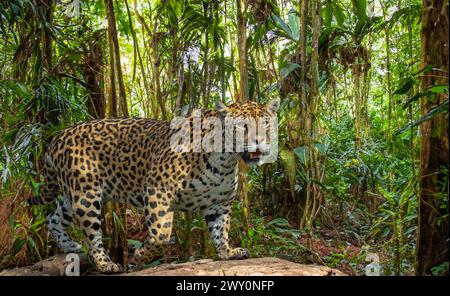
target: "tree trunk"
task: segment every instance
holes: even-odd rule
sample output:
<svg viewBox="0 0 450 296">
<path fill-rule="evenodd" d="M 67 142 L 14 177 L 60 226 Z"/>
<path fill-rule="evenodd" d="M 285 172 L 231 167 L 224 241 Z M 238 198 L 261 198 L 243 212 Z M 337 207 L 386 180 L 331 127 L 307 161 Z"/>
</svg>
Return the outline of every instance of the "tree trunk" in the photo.
<svg viewBox="0 0 450 296">
<path fill-rule="evenodd" d="M 53 64 L 52 57 L 53 53 L 52 44 L 52 35 L 50 27 L 53 21 L 53 0 L 38 0 L 36 4 L 45 21 L 49 26 L 43 26 L 40 30 L 40 54 L 41 66 L 38 71 L 39 71 L 37 79 L 34 82 L 34 88 L 36 89 L 40 87 L 41 83 L 40 79 L 46 76 L 49 77 L 53 75 Z M 58 124 L 59 120 L 58 117 L 59 113 L 56 107 L 49 105 L 46 113 L 44 109 L 38 108 L 38 116 L 40 123 L 49 122 L 53 124 Z M 53 100 L 48 101 L 51 105 Z"/>
<path fill-rule="evenodd" d="M 126 99 L 126 94 L 121 65 L 120 55 L 120 51 L 117 32 L 116 23 L 113 4 L 112 0 L 104 0 L 105 4 L 105 8 L 108 22 L 108 33 L 111 44 L 110 45 L 110 55 L 114 55 L 115 71 L 111 71 L 111 75 L 115 77 L 115 72 L 117 72 L 117 81 L 119 88 L 119 103 L 121 114 L 126 117 L 129 116 L 127 104 Z M 113 69 L 111 64 L 111 70 Z"/>
<path fill-rule="evenodd" d="M 306 80 L 307 67 L 306 66 L 307 62 L 306 41 L 308 13 L 308 0 L 302 0 L 299 7 L 300 13 L 299 35 L 300 36 L 297 61 L 300 66 L 300 74 L 298 96 L 297 123 L 295 123 L 295 127 L 291 128 L 295 131 L 295 136 L 290 137 L 292 142 L 291 145 L 293 148 L 307 144 L 305 135 L 308 131 L 306 127 L 306 120 L 307 112 L 306 107 L 307 103 Z M 310 198 L 308 185 L 306 183 L 306 189 L 304 193 L 305 198 L 302 198 L 299 204 L 299 227 L 302 228 L 305 226 L 307 208 L 310 208 Z M 309 177 L 309 170 L 307 170 L 307 174 Z"/>
<path fill-rule="evenodd" d="M 249 84 L 248 69 L 247 46 L 247 19 L 246 14 L 248 5 L 247 0 L 236 0 L 237 18 L 238 44 L 239 62 L 240 86 L 239 101 L 247 101 L 249 97 Z"/>
<path fill-rule="evenodd" d="M 385 40 L 386 62 L 386 70 L 387 72 L 386 76 L 387 80 L 388 100 L 388 133 L 387 135 L 390 149 L 392 146 L 392 113 L 393 105 L 391 76 L 391 72 L 390 51 L 391 48 L 390 43 L 389 28 L 387 25 L 384 31 L 385 31 Z"/>
<path fill-rule="evenodd" d="M 319 88 L 319 39 L 321 34 L 322 16 L 322 5 L 321 1 L 315 1 L 313 4 L 313 9 L 312 24 L 313 28 L 312 45 L 311 72 L 311 94 L 308 109 L 308 119 L 310 131 L 308 142 L 308 145 L 310 153 L 310 165 L 309 169 L 311 172 L 311 178 L 309 186 L 311 191 L 312 204 L 309 221 L 307 222 L 308 229 L 312 230 L 313 223 L 319 211 L 322 199 L 319 185 L 316 183 L 321 181 L 320 179 L 321 173 L 319 169 L 317 150 L 314 148 L 313 144 L 316 140 L 317 134 L 315 118 L 320 97 Z"/>
<path fill-rule="evenodd" d="M 84 50 L 84 62 L 82 66 L 83 77 L 87 85 L 87 89 L 89 98 L 86 102 L 86 107 L 89 115 L 90 115 L 94 118 L 104 118 L 106 114 L 105 105 L 105 98 L 102 86 L 104 80 L 103 75 L 103 37 L 102 39 L 103 30 L 99 30 L 93 34 L 89 41 L 89 47 Z"/>
<path fill-rule="evenodd" d="M 248 61 L 247 52 L 247 19 L 246 14 L 248 5 L 246 0 L 236 0 L 237 18 L 237 23 L 239 67 L 240 86 L 239 93 L 239 101 L 244 102 L 248 101 L 249 97 Z M 248 166 L 242 159 L 239 163 L 238 172 L 238 185 L 240 189 L 238 195 L 242 198 L 244 210 L 243 211 L 243 215 L 244 232 L 247 233 L 250 224 L 249 213 L 250 213 L 247 188 L 247 184 Z"/>
<path fill-rule="evenodd" d="M 408 55 L 410 60 L 412 61 L 414 57 L 413 57 L 412 32 L 411 6 L 411 0 L 410 0 L 408 4 Z M 411 127 L 410 132 L 409 142 L 410 148 L 411 166 L 413 179 L 415 180 L 416 178 L 416 171 L 415 156 L 414 133 L 414 127 Z M 408 118 L 411 123 L 413 119 L 413 109 L 412 104 L 408 104 Z M 410 98 L 414 95 L 415 91 L 415 88 L 412 88 L 408 93 L 408 97 Z M 415 192 L 416 194 L 416 190 L 414 190 Z"/>
<path fill-rule="evenodd" d="M 52 72 L 52 35 L 48 26 L 44 26 L 41 31 L 41 57 L 43 69 L 45 69 L 50 75 Z M 51 25 L 53 17 L 53 0 L 38 0 L 38 4 L 41 9 L 42 7 L 42 12 L 46 22 Z"/>
<path fill-rule="evenodd" d="M 117 98 L 115 78 L 114 53 L 113 45 L 112 40 L 111 38 L 108 38 L 109 58 L 109 63 L 107 71 L 108 71 L 109 80 L 107 84 L 106 84 L 108 95 L 108 116 L 111 117 L 117 117 Z M 109 35 L 110 37 L 110 32 L 110 28 L 108 28 Z"/>
<path fill-rule="evenodd" d="M 133 40 L 133 44 L 135 52 L 137 56 L 140 69 L 144 86 L 144 90 L 146 97 L 146 103 L 150 102 L 150 88 L 148 84 L 148 81 L 146 72 L 143 64 L 142 55 L 141 55 L 139 43 L 137 38 L 136 33 L 132 24 L 133 24 L 131 16 L 130 7 L 129 9 L 128 1 L 124 0 L 126 6 L 128 18 L 130 26 L 130 29 Z M 136 10 L 135 12 L 137 14 L 138 14 Z"/>
<path fill-rule="evenodd" d="M 174 112 L 174 116 L 181 116 L 181 112 L 183 104 L 183 100 L 185 93 L 186 89 L 185 88 L 185 79 L 184 66 L 182 62 L 181 62 L 180 66 L 179 66 L 177 79 L 178 85 L 178 89 L 175 107 Z"/>
<path fill-rule="evenodd" d="M 208 107 L 208 103 L 209 99 L 207 93 L 207 87 L 209 68 L 208 56 L 209 52 L 209 31 L 210 30 L 206 29 L 204 35 L 204 46 L 203 61 L 202 70 L 203 82 L 202 82 L 200 87 L 203 100 L 203 108 L 207 109 Z M 212 4 L 207 1 L 202 1 L 203 7 L 203 17 L 206 19 L 211 17 L 210 11 L 211 9 Z"/>
<path fill-rule="evenodd" d="M 308 148 L 308 161 L 305 160 L 307 177 L 306 184 L 306 198 L 304 208 L 301 214 L 300 227 L 306 227 L 308 232 L 307 235 L 307 241 L 308 247 L 312 247 L 311 241 L 313 225 L 315 218 L 319 212 L 321 201 L 321 195 L 319 186 L 317 185 L 317 181 L 320 181 L 320 175 L 319 166 L 317 162 L 317 152 L 313 145 L 316 135 L 316 130 L 315 117 L 318 101 L 320 97 L 319 90 L 319 38 L 321 33 L 322 11 L 322 3 L 319 1 L 311 1 L 312 24 L 312 45 L 310 74 L 311 80 L 309 97 L 307 95 L 303 103 L 306 111 L 303 115 L 305 124 L 304 128 L 305 132 L 302 140 Z M 305 17 L 305 23 L 307 14 Z"/>
<path fill-rule="evenodd" d="M 361 71 L 360 62 L 358 57 L 356 57 L 354 62 L 352 66 L 352 72 L 354 83 L 354 91 L 355 113 L 355 143 L 356 147 L 360 147 L 361 145 L 361 102 L 360 83 Z"/>
<path fill-rule="evenodd" d="M 299 53 L 300 75 L 300 79 L 299 84 L 300 84 L 298 97 L 299 101 L 298 110 L 298 119 L 300 120 L 299 125 L 304 127 L 304 123 L 302 119 L 304 117 L 303 113 L 305 113 L 304 109 L 304 105 L 306 101 L 306 74 L 307 70 L 306 65 L 307 60 L 306 45 L 306 40 L 308 9 L 308 0 L 300 0 L 300 32 Z"/>
<path fill-rule="evenodd" d="M 449 260 L 448 255 L 448 216 L 444 218 L 445 213 L 441 206 L 445 199 L 442 195 L 448 194 L 448 179 L 448 175 L 442 171 L 448 169 L 449 160 L 448 155 L 449 151 L 448 132 L 448 113 L 441 114 L 421 124 L 420 180 L 418 223 L 417 254 L 416 276 L 430 274 L 432 267 L 439 265 Z M 448 0 L 423 0 L 423 8 L 421 38 L 421 67 L 430 66 L 446 71 L 429 71 L 423 75 L 421 83 L 422 90 L 437 83 L 448 83 L 448 77 L 442 75 L 448 75 L 449 65 L 449 57 L 448 53 L 449 47 L 449 21 Z M 426 114 L 446 99 L 442 93 L 433 98 L 424 96 L 421 102 L 421 111 L 422 115 Z"/>
</svg>

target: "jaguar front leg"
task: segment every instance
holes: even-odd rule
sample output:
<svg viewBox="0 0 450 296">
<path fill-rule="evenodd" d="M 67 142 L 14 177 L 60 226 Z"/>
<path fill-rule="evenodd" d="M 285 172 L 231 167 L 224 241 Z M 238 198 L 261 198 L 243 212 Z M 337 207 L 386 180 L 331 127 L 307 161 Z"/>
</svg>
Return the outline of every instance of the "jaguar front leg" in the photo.
<svg viewBox="0 0 450 296">
<path fill-rule="evenodd" d="M 231 212 L 231 203 L 226 205 L 216 205 L 212 206 L 204 211 L 204 215 L 207 223 L 210 234 L 211 239 L 216 249 L 217 254 L 219 258 L 223 260 L 232 259 L 245 259 L 249 257 L 249 251 L 243 248 L 231 248 L 229 245 L 228 233 L 230 228 Z"/>
<path fill-rule="evenodd" d="M 153 259 L 160 257 L 163 253 L 163 246 L 169 243 L 171 235 L 173 218 L 173 212 L 169 208 L 171 194 L 166 192 L 158 192 L 152 195 L 148 195 L 144 202 L 145 221 L 148 228 L 148 237 L 141 248 L 137 248 L 134 253 L 134 258 L 132 258 L 131 263 L 140 266 L 151 261 Z"/>
</svg>

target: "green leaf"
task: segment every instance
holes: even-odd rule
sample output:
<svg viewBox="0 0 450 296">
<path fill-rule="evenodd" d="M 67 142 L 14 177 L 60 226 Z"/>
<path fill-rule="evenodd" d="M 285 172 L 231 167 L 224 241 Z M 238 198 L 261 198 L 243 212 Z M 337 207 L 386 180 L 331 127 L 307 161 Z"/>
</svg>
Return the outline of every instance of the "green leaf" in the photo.
<svg viewBox="0 0 450 296">
<path fill-rule="evenodd" d="M 444 84 L 436 84 L 438 85 L 434 85 L 427 88 L 423 91 L 416 94 L 407 101 L 403 106 L 404 109 L 413 102 L 424 96 L 429 96 L 427 95 L 433 94 L 448 93 L 448 85 Z"/>
<path fill-rule="evenodd" d="M 326 154 L 326 145 L 322 143 L 314 143 L 313 145 L 315 148 L 319 153 L 319 154 L 324 155 Z"/>
<path fill-rule="evenodd" d="M 399 95 L 406 94 L 414 85 L 416 81 L 412 78 L 409 78 L 401 87 L 394 91 L 393 95 Z"/>
<path fill-rule="evenodd" d="M 115 211 L 112 211 L 113 217 L 116 224 L 117 226 L 118 224 L 119 230 L 120 228 L 123 233 L 124 231 L 124 227 L 122 223 L 120 218 Z"/>
<path fill-rule="evenodd" d="M 11 228 L 12 231 L 15 232 L 15 226 L 14 213 L 11 213 L 11 214 L 9 218 L 9 224 Z"/>
<path fill-rule="evenodd" d="M 136 248 L 142 247 L 143 243 L 137 240 L 129 239 L 127 239 L 127 243 L 130 245 L 131 245 Z"/>
<path fill-rule="evenodd" d="M 291 226 L 288 221 L 284 218 L 275 218 L 267 223 L 267 225 L 273 225 L 279 227 L 291 227 Z"/>
<path fill-rule="evenodd" d="M 33 249 L 37 251 L 36 244 L 32 237 L 28 237 L 27 242 L 28 246 L 29 244 L 30 249 Z"/>
<path fill-rule="evenodd" d="M 429 87 L 428 89 L 430 92 L 439 94 L 440 93 L 448 93 L 448 85 L 446 84 L 439 84 Z"/>
<path fill-rule="evenodd" d="M 296 181 L 296 162 L 294 153 L 292 151 L 284 149 L 280 151 L 280 157 L 284 166 L 285 167 L 289 182 L 292 190 L 294 190 Z"/>
<path fill-rule="evenodd" d="M 429 120 L 433 118 L 439 114 L 444 112 L 448 112 L 449 106 L 449 99 L 448 99 L 442 103 L 438 106 L 430 111 L 429 112 L 413 122 L 409 123 L 400 129 L 395 133 L 395 137 L 396 136 L 411 128 L 419 125 L 425 121 Z"/>
<path fill-rule="evenodd" d="M 291 72 L 301 67 L 299 65 L 295 63 L 291 63 L 286 66 L 280 69 L 280 78 L 283 79 L 287 77 Z"/>
<path fill-rule="evenodd" d="M 295 41 L 299 40 L 299 29 L 298 18 L 295 12 L 291 11 L 288 15 L 289 24 L 289 28 L 292 33 L 292 36 Z"/>
<path fill-rule="evenodd" d="M 345 21 L 346 17 L 346 16 L 340 4 L 335 0 L 334 2 L 333 0 L 333 13 L 335 18 L 338 25 L 338 26 L 342 26 Z"/>
<path fill-rule="evenodd" d="M 420 92 L 416 94 L 412 97 L 403 105 L 403 109 L 404 109 L 413 102 L 424 96 L 426 96 L 430 93 L 427 91 L 422 91 L 424 92 Z"/>
<path fill-rule="evenodd" d="M 180 1 L 176 0 L 170 0 L 170 5 L 174 14 L 177 17 L 175 18 L 180 18 L 182 14 L 182 3 Z"/>
<path fill-rule="evenodd" d="M 272 14 L 272 18 L 277 26 L 278 28 L 282 30 L 282 35 L 285 37 L 297 42 L 299 39 L 297 38 L 296 40 L 293 33 L 287 24 L 278 16 L 274 14 Z"/>
<path fill-rule="evenodd" d="M 430 65 L 426 65 L 426 66 L 414 73 L 413 74 L 412 76 L 416 77 L 423 73 L 433 70 L 433 67 Z"/>
<path fill-rule="evenodd" d="M 21 251 L 23 247 L 26 242 L 27 241 L 21 238 L 16 238 L 12 245 L 10 249 L 10 253 L 13 257 L 14 256 Z"/>
<path fill-rule="evenodd" d="M 13 15 L 18 16 L 22 15 L 21 14 L 21 6 L 20 8 L 17 4 L 11 3 L 11 8 Z"/>
<path fill-rule="evenodd" d="M 294 152 L 300 161 L 301 163 L 305 163 L 309 161 L 309 154 L 308 147 L 304 146 L 299 146 L 294 149 Z"/>
<path fill-rule="evenodd" d="M 333 6 L 331 0 L 326 0 L 326 3 L 325 8 L 323 11 L 324 26 L 326 26 L 326 27 L 331 25 L 331 23 L 333 15 Z"/>
<path fill-rule="evenodd" d="M 19 82 L 13 81 L 9 81 L 8 86 L 14 91 L 16 95 L 22 98 L 29 98 L 33 95 L 32 94 L 27 87 L 23 84 Z"/>
<path fill-rule="evenodd" d="M 361 21 L 365 21 L 368 17 L 366 11 L 367 5 L 367 1 L 365 0 L 352 0 L 353 6 L 353 8 L 360 22 Z"/>
</svg>

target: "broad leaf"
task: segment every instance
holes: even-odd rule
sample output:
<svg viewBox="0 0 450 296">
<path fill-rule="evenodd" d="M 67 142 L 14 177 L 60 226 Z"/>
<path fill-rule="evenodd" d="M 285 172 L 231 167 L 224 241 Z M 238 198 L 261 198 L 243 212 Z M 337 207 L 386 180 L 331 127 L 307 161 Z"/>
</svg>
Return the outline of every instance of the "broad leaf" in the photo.
<svg viewBox="0 0 450 296">
<path fill-rule="evenodd" d="M 301 67 L 299 65 L 295 63 L 291 63 L 286 66 L 282 68 L 281 67 L 280 74 L 280 78 L 283 79 L 287 77 L 291 72 Z"/>
<path fill-rule="evenodd" d="M 14 256 L 21 251 L 23 247 L 26 242 L 26 240 L 21 238 L 16 238 L 16 239 L 13 243 L 11 247 L 10 255 L 11 253 Z"/>
<path fill-rule="evenodd" d="M 342 26 L 345 21 L 346 17 L 341 5 L 335 0 L 334 2 L 333 0 L 333 10 L 334 16 L 338 25 L 338 26 Z"/>
<path fill-rule="evenodd" d="M 282 30 L 282 36 L 297 42 L 299 40 L 297 36 L 297 39 L 296 39 L 292 31 L 288 25 L 278 16 L 274 14 L 272 14 L 272 18 L 277 26 L 278 28 Z"/>
<path fill-rule="evenodd" d="M 360 22 L 361 21 L 365 21 L 368 17 L 366 11 L 367 5 L 367 1 L 365 0 L 352 0 L 353 6 L 353 8 Z"/>
<path fill-rule="evenodd" d="M 289 150 L 281 150 L 280 153 L 280 157 L 282 161 L 284 167 L 285 167 L 291 189 L 294 190 L 296 181 L 296 161 L 295 156 L 293 152 Z"/>
<path fill-rule="evenodd" d="M 294 40 L 298 41 L 299 39 L 299 29 L 298 18 L 295 12 L 293 11 L 291 11 L 288 15 L 289 24 L 289 28 L 292 33 L 292 36 Z"/>
<path fill-rule="evenodd" d="M 323 11 L 324 26 L 330 26 L 332 21 L 333 13 L 333 5 L 331 1 L 332 0 L 327 0 L 326 3 L 325 8 Z"/>
<path fill-rule="evenodd" d="M 300 162 L 304 164 L 308 162 L 309 160 L 309 152 L 308 147 L 304 146 L 299 146 L 294 149 L 294 152 L 298 158 Z"/>
<path fill-rule="evenodd" d="M 406 94 L 414 85 L 416 81 L 412 78 L 410 78 L 406 80 L 407 81 L 403 83 L 401 87 L 394 91 L 393 95 L 399 95 Z"/>
</svg>

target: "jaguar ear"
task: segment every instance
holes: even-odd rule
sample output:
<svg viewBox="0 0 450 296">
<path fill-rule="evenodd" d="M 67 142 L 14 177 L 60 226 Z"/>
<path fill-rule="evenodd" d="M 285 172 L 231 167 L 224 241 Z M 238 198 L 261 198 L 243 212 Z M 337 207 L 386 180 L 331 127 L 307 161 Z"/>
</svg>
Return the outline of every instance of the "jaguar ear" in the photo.
<svg viewBox="0 0 450 296">
<path fill-rule="evenodd" d="M 228 107 L 221 101 L 219 99 L 216 103 L 215 108 L 215 110 L 219 112 L 220 113 L 224 113 L 228 111 Z"/>
<path fill-rule="evenodd" d="M 266 110 L 267 110 L 272 113 L 276 113 L 279 109 L 280 105 L 280 101 L 279 99 L 275 99 L 273 100 L 272 100 L 265 105 Z"/>
</svg>

